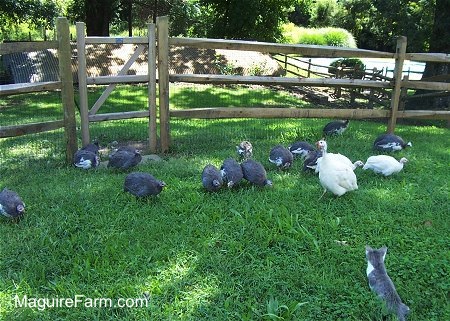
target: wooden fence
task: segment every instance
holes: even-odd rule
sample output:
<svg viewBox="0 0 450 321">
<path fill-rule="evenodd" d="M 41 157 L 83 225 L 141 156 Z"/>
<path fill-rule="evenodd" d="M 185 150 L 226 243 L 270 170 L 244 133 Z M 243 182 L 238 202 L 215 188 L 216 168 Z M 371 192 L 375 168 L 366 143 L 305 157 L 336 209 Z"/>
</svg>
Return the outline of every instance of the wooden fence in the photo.
<svg viewBox="0 0 450 321">
<path fill-rule="evenodd" d="M 10 137 L 53 130 L 64 127 L 66 151 L 66 161 L 71 163 L 75 152 L 77 150 L 76 127 L 74 104 L 74 94 L 72 74 L 69 25 L 66 18 L 57 18 L 57 41 L 0 43 L 0 55 L 18 52 L 30 52 L 51 49 L 57 49 L 60 81 L 28 83 L 0 85 L 0 96 L 12 95 L 35 92 L 54 90 L 61 90 L 62 100 L 63 119 L 45 122 L 8 126 L 0 126 L 0 138 Z"/>
<path fill-rule="evenodd" d="M 225 49 L 254 51 L 268 53 L 294 54 L 309 57 L 346 58 L 388 58 L 395 59 L 394 77 L 390 82 L 378 80 L 323 78 L 299 78 L 219 75 L 189 75 L 173 74 L 169 75 L 169 82 L 182 82 L 207 84 L 248 84 L 294 86 L 331 87 L 364 88 L 378 88 L 391 89 L 390 110 L 360 109 L 322 109 L 268 108 L 210 108 L 175 110 L 169 110 L 168 101 L 160 104 L 161 121 L 169 122 L 170 117 L 189 118 L 336 118 L 352 119 L 373 118 L 384 118 L 388 119 L 387 132 L 393 132 L 398 118 L 413 118 L 450 119 L 450 111 L 421 110 L 399 111 L 400 96 L 403 88 L 420 89 L 439 91 L 450 91 L 450 83 L 441 82 L 417 81 L 402 79 L 403 65 L 405 59 L 416 61 L 450 63 L 450 55 L 438 53 L 406 53 L 406 38 L 401 36 L 398 40 L 395 53 L 357 49 L 322 46 L 280 44 L 244 41 L 237 41 L 214 39 L 174 38 L 166 38 L 168 27 L 168 17 L 157 18 L 159 73 L 167 76 L 170 71 L 162 69 L 167 65 L 169 50 L 169 46 L 179 46 L 212 49 Z M 170 136 L 169 123 L 161 130 L 161 147 L 163 152 L 169 149 Z M 161 91 L 168 96 L 169 84 L 164 81 L 160 86 L 160 100 Z"/>
<path fill-rule="evenodd" d="M 416 61 L 450 63 L 450 54 L 418 53 L 406 53 L 406 37 L 399 37 L 395 53 L 356 49 L 321 46 L 281 44 L 246 41 L 169 37 L 167 17 L 158 17 L 156 25 L 148 24 L 148 37 L 85 37 L 84 23 L 77 23 L 77 46 L 81 128 L 83 145 L 90 143 L 89 122 L 140 117 L 149 117 L 149 131 L 150 151 L 156 151 L 157 141 L 156 122 L 157 118 L 156 85 L 158 81 L 160 134 L 161 152 L 168 152 L 170 145 L 170 117 L 187 118 L 339 118 L 347 119 L 384 118 L 388 120 L 387 131 L 393 132 L 398 118 L 450 119 L 450 111 L 416 110 L 407 111 L 399 109 L 401 93 L 407 88 L 446 92 L 450 91 L 450 83 L 438 81 L 414 81 L 402 78 L 403 63 L 405 59 Z M 195 74 L 169 74 L 169 50 L 171 46 L 210 49 L 224 49 L 253 51 L 267 53 L 293 54 L 310 57 L 347 58 L 386 58 L 395 59 L 394 77 L 390 82 L 383 79 L 304 78 Z M 311 109 L 289 108 L 239 108 L 227 107 L 169 110 L 169 86 L 171 82 L 180 82 L 206 84 L 248 84 L 290 86 L 332 87 L 386 89 L 391 91 L 390 109 Z M 72 74 L 70 67 L 70 50 L 67 21 L 61 18 L 57 20 L 60 27 L 58 33 L 58 42 L 50 42 L 51 46 L 59 49 L 61 82 L 25 86 L 23 89 L 2 86 L 2 94 L 9 94 L 61 88 L 63 92 L 64 122 L 68 139 L 68 155 L 73 155 L 73 142 L 71 136 L 75 131 Z M 138 44 L 137 52 L 125 64 L 117 76 L 87 77 L 85 48 L 86 44 L 107 44 L 109 43 Z M 148 83 L 148 111 L 96 114 L 100 107 L 118 83 Z M 143 46 L 148 46 L 148 75 L 126 75 L 128 69 L 142 51 Z M 88 106 L 87 85 L 109 85 L 93 107 Z M 0 53 L 6 53 L 12 50 L 24 51 L 31 50 L 25 46 L 17 46 L 12 49 L 2 44 Z M 60 121 L 53 126 L 62 126 Z M 45 47 L 49 44 L 41 44 Z"/>
</svg>

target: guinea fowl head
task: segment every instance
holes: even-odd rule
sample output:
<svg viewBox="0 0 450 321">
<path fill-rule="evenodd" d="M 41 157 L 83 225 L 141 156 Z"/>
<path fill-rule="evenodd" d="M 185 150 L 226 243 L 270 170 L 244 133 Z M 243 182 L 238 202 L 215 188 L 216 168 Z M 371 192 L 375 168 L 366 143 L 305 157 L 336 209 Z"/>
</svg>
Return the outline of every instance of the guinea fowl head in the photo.
<svg viewBox="0 0 450 321">
<path fill-rule="evenodd" d="M 403 164 L 409 162 L 407 161 L 409 160 L 404 157 L 400 159 L 399 162 L 399 163 Z"/>
<path fill-rule="evenodd" d="M 355 168 L 359 167 L 363 167 L 364 165 L 365 164 L 361 161 L 359 160 L 357 161 L 353 164 Z"/>
<path fill-rule="evenodd" d="M 23 204 L 20 204 L 16 206 L 16 211 L 19 216 L 23 215 L 25 211 L 25 208 Z"/>
<path fill-rule="evenodd" d="M 325 153 L 326 153 L 327 149 L 327 144 L 325 140 L 324 139 L 320 139 L 322 140 L 319 140 L 316 144 L 317 149 Z"/>
</svg>

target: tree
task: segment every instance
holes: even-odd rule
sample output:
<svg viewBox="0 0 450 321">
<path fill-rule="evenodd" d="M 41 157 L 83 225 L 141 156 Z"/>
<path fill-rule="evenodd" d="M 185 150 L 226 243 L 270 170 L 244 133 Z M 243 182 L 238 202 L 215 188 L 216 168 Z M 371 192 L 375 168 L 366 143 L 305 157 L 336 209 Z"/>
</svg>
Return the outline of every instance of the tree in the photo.
<svg viewBox="0 0 450 321">
<path fill-rule="evenodd" d="M 87 36 L 109 36 L 110 32 L 110 23 L 113 18 L 113 13 L 118 5 L 118 1 L 112 0 L 85 0 L 84 4 L 85 10 L 85 14 L 86 30 Z"/>
<path fill-rule="evenodd" d="M 436 4 L 434 12 L 434 19 L 433 28 L 431 33 L 429 42 L 430 46 L 429 51 L 439 53 L 450 53 L 450 0 L 436 0 Z M 450 82 L 450 64 L 446 63 L 427 62 L 422 78 L 425 81 L 429 80 Z M 417 109 L 428 109 L 435 108 L 439 109 L 448 108 L 450 105 L 450 97 L 448 96 L 445 98 L 437 98 L 431 99 L 427 98 L 423 99 L 414 99 L 410 101 L 407 106 L 408 108 Z M 415 94 L 419 95 L 427 92 L 422 90 L 417 90 Z"/>
<path fill-rule="evenodd" d="M 110 27 L 113 26 L 119 30 L 123 30 L 123 22 L 125 22 L 129 37 L 133 35 L 133 27 L 137 27 L 146 28 L 146 24 L 151 21 L 156 22 L 156 16 L 169 15 L 171 23 L 170 31 L 172 35 L 186 34 L 193 24 L 193 17 L 198 14 L 196 5 L 198 0 L 71 0 L 67 13 L 68 17 L 73 21 L 85 21 L 88 36 L 108 36 L 110 32 Z"/>
<path fill-rule="evenodd" d="M 433 17 L 435 0 L 346 0 L 341 2 L 341 7 L 338 16 L 335 20 L 337 27 L 341 27 L 347 29 L 354 35 L 357 40 L 358 46 L 362 48 L 387 51 L 391 51 L 395 50 L 397 36 L 406 36 L 408 39 L 408 51 L 423 51 L 428 49 L 430 35 L 433 23 Z"/>
<path fill-rule="evenodd" d="M 286 21 L 288 13 L 292 10 L 293 0 L 261 0 L 257 1 L 253 0 L 199 0 L 202 16 L 195 29 L 196 35 L 214 38 L 239 39 L 269 41 L 274 41 L 281 38 L 280 23 Z"/>
<path fill-rule="evenodd" d="M 4 35 L 8 33 L 12 27 L 22 22 L 28 22 L 33 26 L 37 28 L 50 28 L 54 23 L 55 18 L 58 14 L 58 9 L 55 2 L 51 0 L 2 0 L 0 3 L 0 29 Z"/>
</svg>

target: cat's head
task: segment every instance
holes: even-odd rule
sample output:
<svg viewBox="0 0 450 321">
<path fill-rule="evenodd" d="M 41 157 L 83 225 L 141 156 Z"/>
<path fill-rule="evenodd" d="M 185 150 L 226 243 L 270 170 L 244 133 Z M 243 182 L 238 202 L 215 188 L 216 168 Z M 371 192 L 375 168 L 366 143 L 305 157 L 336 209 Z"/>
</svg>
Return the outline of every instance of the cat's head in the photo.
<svg viewBox="0 0 450 321">
<path fill-rule="evenodd" d="M 385 257 L 387 252 L 387 247 L 385 246 L 379 249 L 374 249 L 367 245 L 366 245 L 365 249 L 366 255 L 367 260 L 371 261 L 384 262 Z"/>
</svg>

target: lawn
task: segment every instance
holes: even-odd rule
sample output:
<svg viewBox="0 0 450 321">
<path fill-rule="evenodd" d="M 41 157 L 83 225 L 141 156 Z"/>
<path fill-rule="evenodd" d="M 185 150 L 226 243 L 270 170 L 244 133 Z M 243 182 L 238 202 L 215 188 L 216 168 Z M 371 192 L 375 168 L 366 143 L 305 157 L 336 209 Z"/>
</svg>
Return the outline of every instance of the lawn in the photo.
<svg viewBox="0 0 450 321">
<path fill-rule="evenodd" d="M 302 172 L 302 162 L 297 160 L 289 171 L 280 172 L 267 159 L 270 148 L 277 143 L 287 145 L 296 140 L 317 141 L 326 119 L 272 119 L 188 120 L 174 119 L 171 123 L 173 145 L 170 154 L 162 155 L 162 161 L 152 161 L 140 164 L 136 170 L 148 172 L 167 183 L 167 187 L 158 197 L 140 200 L 122 191 L 125 174 L 103 168 L 84 171 L 65 165 L 62 131 L 0 140 L 0 188 L 6 186 L 19 192 L 27 206 L 26 216 L 17 224 L 0 219 L 0 319 L 10 320 L 397 320 L 385 312 L 381 303 L 368 288 L 364 245 L 375 247 L 387 246 L 386 268 L 403 300 L 411 309 L 410 320 L 450 320 L 450 310 L 448 302 L 450 249 L 449 202 L 449 169 L 450 159 L 449 130 L 438 125 L 398 125 L 396 133 L 413 143 L 413 147 L 393 155 L 397 158 L 407 157 L 409 161 L 402 172 L 387 178 L 357 168 L 359 190 L 337 198 L 329 194 L 318 200 L 322 192 L 317 176 Z M 209 193 L 203 190 L 200 177 L 203 167 L 209 163 L 219 166 L 225 157 L 235 157 L 235 146 L 243 139 L 251 139 L 255 150 L 254 158 L 264 163 L 274 188 L 259 188 L 243 182 L 235 189 Z M 385 131 L 386 123 L 371 121 L 351 121 L 349 129 L 340 137 L 328 139 L 329 151 L 365 161 L 373 152 L 371 146 L 376 136 Z M 113 140 L 126 141 L 146 140 L 148 127 L 144 119 L 93 123 L 92 134 L 105 146 Z M 236 90 L 207 89 L 197 92 L 173 92 L 180 100 L 173 99 L 176 108 L 184 108 L 182 103 L 198 94 L 200 106 L 234 106 L 240 102 Z M 23 307 L 24 299 L 58 299 L 65 302 L 64 307 Z M 16 106 L 27 98 L 44 110 L 55 100 L 50 97 L 37 103 L 33 96 L 10 96 L 8 106 Z M 289 97 L 284 100 L 282 93 L 272 92 L 284 105 L 291 106 Z M 241 97 L 251 105 L 251 98 L 244 92 Z M 77 307 L 66 307 L 70 299 L 77 302 Z M 117 103 L 130 100 L 125 92 Z M 138 106 L 147 104 L 138 96 Z M 134 307 L 118 307 L 126 302 Z"/>
</svg>

